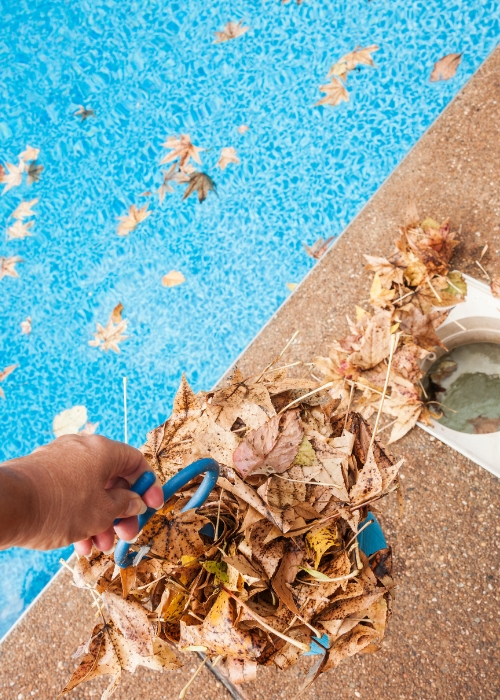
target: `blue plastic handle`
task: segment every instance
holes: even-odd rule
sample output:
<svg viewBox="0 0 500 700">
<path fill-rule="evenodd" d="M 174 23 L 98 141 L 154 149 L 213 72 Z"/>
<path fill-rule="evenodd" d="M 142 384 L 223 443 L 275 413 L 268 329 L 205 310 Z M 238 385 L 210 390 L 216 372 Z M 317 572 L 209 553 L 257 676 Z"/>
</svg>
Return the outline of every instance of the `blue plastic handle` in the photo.
<svg viewBox="0 0 500 700">
<path fill-rule="evenodd" d="M 165 501 L 194 478 L 205 473 L 203 480 L 196 492 L 183 508 L 181 512 L 194 508 L 199 508 L 206 502 L 217 481 L 219 474 L 219 464 L 211 458 L 205 458 L 195 462 L 181 470 L 162 486 Z M 114 559 L 116 564 L 121 568 L 126 568 L 132 564 L 136 554 L 129 553 L 130 543 L 120 539 L 115 546 Z M 140 531 L 155 513 L 155 509 L 149 507 L 144 514 L 138 517 Z M 152 474 L 154 483 L 154 474 L 146 471 L 137 481 L 132 488 L 136 493 L 142 494 L 153 484 L 144 480 L 144 483 L 150 483 L 145 489 L 142 483 L 138 486 L 142 491 L 135 489 L 136 485 L 147 474 Z"/>
<path fill-rule="evenodd" d="M 131 491 L 141 496 L 155 483 L 156 479 L 155 474 L 151 471 L 147 471 L 142 474 L 130 488 L 130 492 Z M 119 518 L 114 521 L 113 525 L 116 525 L 123 519 Z"/>
<path fill-rule="evenodd" d="M 369 512 L 365 520 L 359 524 L 358 529 L 359 529 L 371 521 L 372 525 L 367 527 L 361 531 L 358 537 L 358 543 L 362 552 L 368 557 L 381 549 L 385 549 L 387 545 L 383 532 L 378 522 L 372 512 Z M 329 649 L 329 641 L 328 637 L 325 633 L 321 638 L 313 637 L 310 646 L 310 651 L 305 653 L 304 656 L 320 655 L 325 653 L 325 648 Z"/>
</svg>

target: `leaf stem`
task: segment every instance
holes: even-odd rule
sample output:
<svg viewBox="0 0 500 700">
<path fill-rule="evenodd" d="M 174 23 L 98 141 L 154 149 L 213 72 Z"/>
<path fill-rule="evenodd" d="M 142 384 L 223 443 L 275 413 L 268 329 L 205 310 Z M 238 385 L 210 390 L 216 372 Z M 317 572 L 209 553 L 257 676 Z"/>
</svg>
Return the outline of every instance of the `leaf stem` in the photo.
<svg viewBox="0 0 500 700">
<path fill-rule="evenodd" d="M 336 382 L 331 381 L 299 397 L 288 404 L 283 408 L 279 411 L 277 415 L 281 414 L 296 403 L 300 403 L 304 399 L 324 389 L 332 387 Z"/>
<path fill-rule="evenodd" d="M 258 377 L 255 383 L 258 383 L 267 371 L 275 364 L 279 361 L 286 351 L 294 341 L 300 332 L 298 329 L 292 336 L 278 356 L 270 363 L 265 367 L 263 371 Z"/>
<path fill-rule="evenodd" d="M 367 458 L 373 446 L 376 435 L 381 414 L 388 386 L 392 361 L 394 352 L 399 340 L 399 334 L 390 336 L 390 351 L 385 382 L 375 423 L 367 454 Z"/>
</svg>

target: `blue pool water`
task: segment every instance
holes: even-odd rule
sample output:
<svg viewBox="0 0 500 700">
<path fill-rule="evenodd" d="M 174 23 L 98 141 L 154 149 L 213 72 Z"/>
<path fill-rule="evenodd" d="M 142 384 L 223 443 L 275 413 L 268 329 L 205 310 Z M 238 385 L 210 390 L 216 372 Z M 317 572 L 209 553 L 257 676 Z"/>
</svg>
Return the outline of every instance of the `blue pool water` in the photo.
<svg viewBox="0 0 500 700">
<path fill-rule="evenodd" d="M 129 378 L 129 428 L 132 444 L 140 445 L 147 430 L 165 418 L 183 369 L 195 388 L 209 388 L 289 294 L 285 283 L 300 281 L 313 264 L 301 244 L 339 234 L 496 45 L 499 29 L 499 3 L 492 0 L 350 0 L 305 0 L 299 7 L 296 3 L 193 0 L 186 4 L 172 1 L 62 0 L 2 0 L 0 160 L 14 163 L 27 144 L 41 149 L 39 160 L 45 167 L 39 183 L 15 187 L 0 198 L 1 256 L 20 256 L 19 279 L 4 277 L 0 282 L 0 369 L 17 362 L 20 366 L 2 384 L 7 400 L 0 399 L 1 459 L 16 457 L 53 438 L 51 421 L 58 412 L 77 404 L 86 405 L 91 422 L 99 422 L 99 432 L 115 438 L 123 437 L 121 377 Z M 10 550 L 0 554 L 0 634 L 6 630 L 55 571 L 59 554 Z M 182 202 L 183 184 L 160 205 L 158 197 L 139 196 L 160 186 L 164 138 L 185 132 L 202 149 L 203 169 L 215 179 L 218 191 L 200 205 L 194 196 Z M 349 102 L 336 107 L 314 107 L 330 66 L 347 51 L 374 43 L 381 47 L 374 55 L 377 69 L 363 68 L 348 75 Z M 89 346 L 97 322 L 105 324 L 115 304 L 123 303 L 129 338 L 121 344 L 120 355 Z M 20 200 L 39 197 L 31 238 L 9 240 L 5 231 Z M 116 235 L 116 217 L 125 214 L 131 204 L 142 206 L 148 201 L 152 215 L 125 239 Z M 433 62 L 450 52 L 464 52 L 456 77 L 447 82 L 429 83 Z M 231 42 L 213 44 L 215 34 L 229 21 L 243 19 L 251 30 Z M 216 165 L 222 147 L 235 147 L 242 163 L 220 170 Z M 172 269 L 182 271 L 187 282 L 175 288 L 163 288 L 160 278 Z M 82 104 L 97 115 L 82 122 L 74 113 Z M 19 323 L 32 316 L 32 334 L 23 336 Z M 251 128 L 243 135 L 236 129 L 244 123 Z"/>
</svg>

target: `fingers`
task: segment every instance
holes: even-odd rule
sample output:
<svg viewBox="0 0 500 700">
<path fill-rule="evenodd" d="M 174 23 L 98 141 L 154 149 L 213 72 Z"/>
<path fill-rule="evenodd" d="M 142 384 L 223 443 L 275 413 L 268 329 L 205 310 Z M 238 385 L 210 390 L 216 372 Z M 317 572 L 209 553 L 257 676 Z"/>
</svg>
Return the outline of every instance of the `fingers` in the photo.
<svg viewBox="0 0 500 700">
<path fill-rule="evenodd" d="M 106 554 L 110 554 L 113 550 L 114 546 L 114 539 L 115 533 L 113 527 L 110 527 L 109 529 L 93 537 L 93 541 L 96 548 Z"/>
<path fill-rule="evenodd" d="M 156 476 L 156 481 L 154 485 L 149 488 L 144 494 L 142 498 L 146 505 L 157 510 L 163 506 L 164 502 L 164 496 L 160 481 Z"/>
<path fill-rule="evenodd" d="M 92 548 L 92 538 L 87 538 L 89 539 L 82 540 L 74 543 L 75 549 L 78 555 L 83 556 L 89 556 L 91 552 Z"/>
<path fill-rule="evenodd" d="M 138 534 L 139 530 L 138 521 L 137 517 L 130 517 L 124 518 L 114 527 L 114 529 L 119 538 L 128 542 L 133 542 L 136 538 Z"/>
<path fill-rule="evenodd" d="M 115 526 L 115 531 L 120 538 L 128 541 L 136 537 L 138 533 L 138 523 L 137 516 L 144 513 L 148 508 L 140 496 L 127 489 L 118 489 L 110 489 L 106 491 L 107 496 L 113 503 L 114 518 L 122 518 L 121 522 Z"/>
<path fill-rule="evenodd" d="M 155 509 L 156 510 L 162 507 L 164 502 L 164 497 L 160 480 L 157 476 L 156 479 L 155 484 L 146 491 L 142 497 L 147 506 Z M 128 488 L 136 482 L 130 482 L 123 477 L 116 477 L 110 480 L 106 485 L 106 489 L 117 488 Z"/>
</svg>

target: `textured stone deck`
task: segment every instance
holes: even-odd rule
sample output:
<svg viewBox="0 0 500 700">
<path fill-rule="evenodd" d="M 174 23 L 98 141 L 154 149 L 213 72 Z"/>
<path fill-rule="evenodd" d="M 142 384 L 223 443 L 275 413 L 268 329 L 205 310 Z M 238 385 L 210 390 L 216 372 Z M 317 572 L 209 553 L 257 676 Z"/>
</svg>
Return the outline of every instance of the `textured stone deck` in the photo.
<svg viewBox="0 0 500 700">
<path fill-rule="evenodd" d="M 395 553 L 395 574 L 399 582 L 393 615 L 383 649 L 375 655 L 353 658 L 323 677 L 302 697 L 322 700 L 364 698 L 371 700 L 492 699 L 500 697 L 498 621 L 499 617 L 500 481 L 417 428 L 392 451 L 404 457 L 405 512 L 399 520 L 395 501 L 387 503 L 382 521 Z M 422 216 L 451 217 L 454 226 L 461 227 L 463 241 L 454 260 L 457 268 L 476 277 L 482 276 L 474 261 L 487 242 L 490 248 L 483 262 L 490 271 L 500 274 L 500 50 L 496 51 L 429 131 L 243 355 L 239 366 L 249 373 L 274 357 L 297 328 L 302 332 L 286 359 L 307 359 L 326 351 L 330 340 L 345 330 L 345 316 L 355 302 L 368 296 L 369 277 L 363 274 L 363 253 L 388 254 L 410 192 Z M 1 700 L 54 699 L 75 664 L 70 654 L 89 633 L 92 615 L 88 593 L 69 587 L 66 573 L 59 576 L 0 648 L 0 696 Z M 189 656 L 182 671 L 157 674 L 144 670 L 126 677 L 114 697 L 118 700 L 175 698 L 199 660 Z M 258 683 L 244 690 L 250 699 L 293 698 L 306 664 L 285 673 L 261 668 Z M 207 670 L 203 670 L 187 697 L 221 700 L 230 696 Z M 98 698 L 101 684 L 94 681 L 72 692 L 75 699 Z"/>
</svg>

